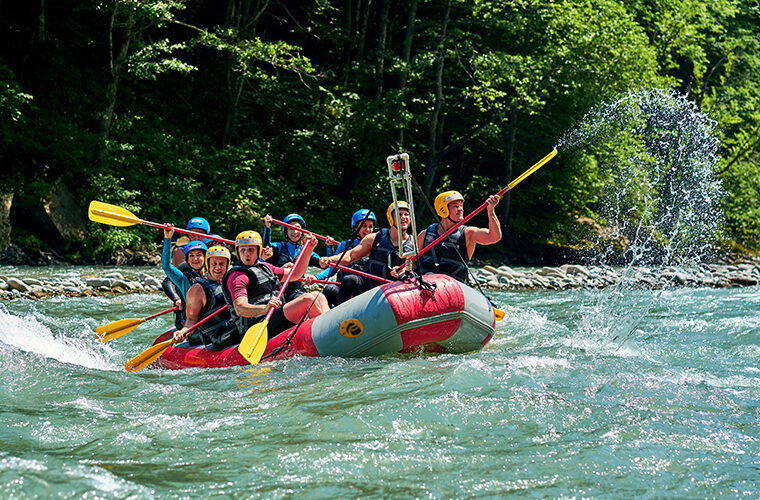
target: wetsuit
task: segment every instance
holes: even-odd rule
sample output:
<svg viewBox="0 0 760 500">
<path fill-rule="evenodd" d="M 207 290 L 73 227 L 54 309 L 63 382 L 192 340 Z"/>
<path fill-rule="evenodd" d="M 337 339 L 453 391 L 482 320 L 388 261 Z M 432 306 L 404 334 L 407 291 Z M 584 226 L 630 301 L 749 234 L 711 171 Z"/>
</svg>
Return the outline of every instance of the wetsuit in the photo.
<svg viewBox="0 0 760 500">
<path fill-rule="evenodd" d="M 420 266 L 423 274 L 438 273 L 448 275 L 464 283 L 469 283 L 469 274 L 468 269 L 469 259 L 465 234 L 466 226 L 460 226 L 446 238 L 437 244 L 420 258 Z M 440 236 L 438 230 L 440 223 L 433 223 L 425 231 L 424 248 Z"/>
<path fill-rule="evenodd" d="M 340 293 L 339 292 L 346 276 L 352 274 L 341 270 L 336 275 L 337 280 L 341 282 L 341 285 L 328 284 L 323 288 L 322 292 L 325 296 L 331 308 L 339 304 Z M 341 255 L 346 251 L 352 249 L 361 241 L 355 238 L 351 240 L 346 240 L 342 242 L 335 248 L 328 246 L 328 256 Z M 346 266 L 361 271 L 364 271 L 368 257 L 365 256 L 357 261 Z M 315 276 L 316 279 L 323 280 L 329 279 L 333 268 L 328 267 Z M 346 286 L 352 286 L 352 283 Z"/>
</svg>

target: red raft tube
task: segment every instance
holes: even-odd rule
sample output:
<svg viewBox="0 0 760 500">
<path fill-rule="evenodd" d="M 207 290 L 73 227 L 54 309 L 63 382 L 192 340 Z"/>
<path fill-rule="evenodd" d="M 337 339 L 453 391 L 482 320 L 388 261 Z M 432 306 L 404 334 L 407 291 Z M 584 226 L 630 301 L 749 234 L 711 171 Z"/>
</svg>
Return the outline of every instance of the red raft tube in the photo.
<svg viewBox="0 0 760 500">
<path fill-rule="evenodd" d="M 432 293 L 419 287 L 416 280 L 390 283 L 374 288 L 319 316 L 290 329 L 269 340 L 261 362 L 297 356 L 320 357 L 332 356 L 349 358 L 375 357 L 393 353 L 404 353 L 417 351 L 439 353 L 463 353 L 482 349 L 494 335 L 496 322 L 494 309 L 486 297 L 464 284 L 448 276 L 434 274 L 423 277 L 426 282 L 437 285 Z M 234 346 L 218 351 L 204 346 L 191 346 L 185 342 L 168 348 L 153 365 L 168 369 L 229 367 L 248 364 Z M 155 342 L 163 341 L 169 335 L 161 335 Z"/>
</svg>

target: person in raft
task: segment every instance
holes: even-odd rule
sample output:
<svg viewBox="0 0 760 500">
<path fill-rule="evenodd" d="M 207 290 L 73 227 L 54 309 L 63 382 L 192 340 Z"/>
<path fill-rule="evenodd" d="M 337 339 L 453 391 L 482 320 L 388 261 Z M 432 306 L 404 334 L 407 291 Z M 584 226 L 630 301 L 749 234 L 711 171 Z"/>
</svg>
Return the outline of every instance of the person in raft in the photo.
<svg viewBox="0 0 760 500">
<path fill-rule="evenodd" d="M 244 335 L 250 327 L 262 321 L 270 308 L 274 308 L 267 330 L 270 339 L 299 322 L 305 315 L 310 319 L 318 316 L 330 308 L 322 292 L 309 292 L 302 294 L 290 301 L 283 303 L 276 297 L 277 293 L 290 270 L 274 266 L 259 259 L 262 246 L 262 237 L 256 231 L 244 231 L 236 236 L 235 248 L 240 263 L 229 270 L 222 280 L 223 292 L 240 335 Z M 293 271 L 293 279 L 298 279 L 304 274 L 309 262 L 303 259 Z M 308 235 L 304 242 L 305 251 L 310 252 L 316 247 L 318 241 L 314 236 Z"/>
<path fill-rule="evenodd" d="M 388 207 L 386 213 L 390 228 L 384 228 L 375 233 L 368 234 L 353 248 L 341 256 L 324 257 L 320 259 L 320 266 L 324 268 L 331 265 L 341 264 L 345 266 L 358 261 L 364 257 L 368 257 L 365 267 L 367 273 L 388 279 L 392 279 L 397 277 L 394 269 L 405 262 L 398 256 L 399 243 L 398 232 L 395 222 L 395 207 L 392 202 Z M 380 282 L 354 274 L 347 273 L 340 286 L 338 302 L 342 303 L 378 285 Z M 414 248 L 413 236 L 407 233 L 410 222 L 410 212 L 408 203 L 404 201 L 398 201 L 399 221 L 403 241 L 402 246 L 404 252 L 412 252 Z"/>
<path fill-rule="evenodd" d="M 208 247 L 199 239 L 189 241 L 184 247 L 185 262 L 188 266 L 174 266 L 171 261 L 171 239 L 174 233 L 174 228 L 171 224 L 167 224 L 168 228 L 164 230 L 164 239 L 161 263 L 162 268 L 171 281 L 176 286 L 183 304 L 186 298 L 187 292 L 192 284 L 205 275 L 205 255 Z"/>
<path fill-rule="evenodd" d="M 489 224 L 487 229 L 461 225 L 444 239 L 420 257 L 420 267 L 423 274 L 436 273 L 448 275 L 464 283 L 469 283 L 469 276 L 468 265 L 477 244 L 490 245 L 498 242 L 502 239 L 501 227 L 495 209 L 501 198 L 492 194 L 487 200 L 487 213 Z M 435 199 L 434 204 L 435 211 L 442 219 L 439 223 L 434 223 L 418 234 L 418 248 L 423 249 L 453 226 L 464 218 L 463 196 L 458 191 L 448 191 L 440 193 Z"/>
<path fill-rule="evenodd" d="M 186 319 L 182 328 L 174 332 L 173 336 L 178 343 L 187 340 L 190 345 L 196 345 L 201 343 L 212 346 L 215 350 L 220 350 L 240 342 L 241 336 L 228 310 L 216 315 L 213 319 L 201 326 L 192 333 L 188 335 L 188 329 L 220 308 L 226 306 L 226 301 L 222 287 L 222 280 L 230 266 L 231 256 L 229 250 L 222 246 L 211 246 L 206 253 L 205 261 L 206 271 L 206 277 L 195 282 L 187 292 L 186 305 Z"/>
<path fill-rule="evenodd" d="M 278 267 L 289 268 L 295 260 L 301 249 L 302 245 L 302 238 L 306 234 L 296 229 L 288 228 L 283 226 L 283 232 L 286 240 L 282 242 L 271 242 L 271 225 L 272 219 L 271 215 L 266 215 L 264 218 L 265 227 L 263 241 L 263 247 L 272 249 L 272 256 L 264 260 Z M 307 292 L 302 282 L 294 281 L 287 285 L 284 295 L 285 302 L 288 302 Z M 294 213 L 286 216 L 283 222 L 292 225 L 301 229 L 306 229 L 306 224 L 304 219 L 298 214 Z M 318 254 L 312 251 L 307 263 L 307 265 L 318 266 L 320 258 Z"/>
<path fill-rule="evenodd" d="M 328 256 L 338 255 L 339 257 L 344 252 L 353 248 L 360 243 L 361 240 L 369 234 L 373 233 L 377 220 L 373 212 L 368 209 L 360 209 L 353 214 L 351 218 L 351 228 L 355 237 L 350 240 L 345 240 L 336 246 L 328 246 L 327 249 Z M 339 302 L 339 296 L 340 290 L 339 285 L 331 284 L 327 284 L 323 289 L 322 293 L 325 295 L 331 307 L 335 307 Z M 355 269 L 366 272 L 366 264 L 369 260 L 368 255 L 347 266 Z M 341 270 L 337 274 L 337 280 L 340 282 L 347 281 L 347 286 L 352 286 L 353 275 Z M 328 267 L 314 277 L 313 279 L 322 280 L 328 280 L 333 269 Z M 306 284 L 310 283 L 311 279 L 307 275 Z"/>
<path fill-rule="evenodd" d="M 181 308 L 174 313 L 175 319 L 175 329 L 181 329 L 185 320 L 182 308 L 182 300 L 177 288 L 167 275 L 162 282 L 162 288 L 167 297 L 170 299 L 175 306 Z M 171 254 L 171 263 L 176 267 L 182 271 L 184 267 L 190 269 L 185 260 L 184 251 L 184 247 L 190 240 L 186 236 L 182 236 L 173 244 Z"/>
</svg>

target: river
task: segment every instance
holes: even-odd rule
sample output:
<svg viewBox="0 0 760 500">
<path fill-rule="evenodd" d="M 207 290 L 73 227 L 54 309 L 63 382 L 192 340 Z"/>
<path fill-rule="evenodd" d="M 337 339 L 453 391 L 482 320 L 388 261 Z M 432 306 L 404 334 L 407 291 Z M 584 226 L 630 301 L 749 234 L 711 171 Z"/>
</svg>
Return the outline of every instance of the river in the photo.
<svg viewBox="0 0 760 500">
<path fill-rule="evenodd" d="M 143 317 L 169 306 L 161 294 L 6 301 L 0 304 L 0 489 L 6 497 L 116 498 L 245 497 L 375 498 L 526 497 L 760 497 L 760 288 L 738 289 L 697 289 L 597 291 L 593 290 L 494 292 L 491 298 L 507 312 L 493 340 L 481 352 L 426 357 L 390 356 L 378 359 L 292 359 L 243 368 L 125 373 L 123 364 L 172 326 L 167 316 L 150 321 L 125 336 L 102 345 L 94 340 L 93 328 L 117 319 Z M 620 310 L 636 320 L 613 342 L 614 327 L 622 323 Z M 66 274 L 64 267 L 47 272 Z"/>
</svg>

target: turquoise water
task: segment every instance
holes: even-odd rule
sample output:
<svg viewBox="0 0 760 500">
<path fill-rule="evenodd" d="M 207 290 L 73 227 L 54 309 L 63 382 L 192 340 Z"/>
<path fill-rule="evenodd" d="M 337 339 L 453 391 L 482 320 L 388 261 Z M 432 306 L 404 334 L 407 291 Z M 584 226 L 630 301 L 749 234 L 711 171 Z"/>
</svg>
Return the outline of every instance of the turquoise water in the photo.
<svg viewBox="0 0 760 500">
<path fill-rule="evenodd" d="M 491 296 L 508 313 L 491 343 L 482 352 L 432 357 L 390 357 L 378 359 L 294 359 L 245 368 L 124 373 L 123 364 L 171 326 L 169 317 L 158 318 L 107 344 L 95 342 L 93 328 L 117 319 L 146 316 L 169 306 L 161 295 L 8 301 L 0 304 L 0 489 L 4 497 L 121 498 L 224 497 L 284 498 L 298 495 L 313 498 L 590 497 L 611 498 L 650 497 L 760 497 L 760 288 L 740 289 L 680 289 L 663 291 L 573 291 L 495 292 Z"/>
</svg>

